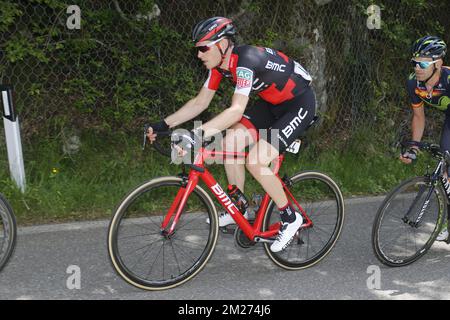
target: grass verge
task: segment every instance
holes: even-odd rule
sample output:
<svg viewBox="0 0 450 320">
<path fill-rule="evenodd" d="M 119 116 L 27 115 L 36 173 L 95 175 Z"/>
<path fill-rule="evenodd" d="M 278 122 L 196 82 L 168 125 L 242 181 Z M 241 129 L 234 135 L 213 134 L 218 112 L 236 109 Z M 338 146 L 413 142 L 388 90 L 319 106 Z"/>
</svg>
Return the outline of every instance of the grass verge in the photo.
<svg viewBox="0 0 450 320">
<path fill-rule="evenodd" d="M 10 180 L 5 147 L 0 150 L 4 156 L 0 162 L 1 169 L 0 178 L 0 192 L 4 194 L 13 207 L 20 225 L 110 218 L 113 209 L 130 189 L 153 177 L 179 174 L 182 168 L 170 164 L 170 159 L 163 157 L 151 148 L 142 151 L 138 135 L 117 134 L 103 135 L 88 132 L 81 135 L 81 146 L 77 154 L 69 155 L 63 151 L 63 144 L 61 136 L 24 145 L 25 168 L 27 179 L 27 190 L 23 195 Z M 331 176 L 339 185 L 345 197 L 383 194 L 404 179 L 424 172 L 425 165 L 432 162 L 423 155 L 416 165 L 407 166 L 400 163 L 397 158 L 397 153 L 386 153 L 387 148 L 381 147 L 377 150 L 369 146 L 362 148 L 360 143 L 355 142 L 344 149 L 335 148 L 317 151 L 313 146 L 307 146 L 297 155 L 288 155 L 280 173 L 293 173 L 303 170 L 319 170 Z M 222 165 L 211 165 L 210 168 L 221 185 L 226 188 L 225 172 Z M 246 195 L 250 195 L 254 192 L 262 193 L 262 189 L 247 172 Z"/>
</svg>

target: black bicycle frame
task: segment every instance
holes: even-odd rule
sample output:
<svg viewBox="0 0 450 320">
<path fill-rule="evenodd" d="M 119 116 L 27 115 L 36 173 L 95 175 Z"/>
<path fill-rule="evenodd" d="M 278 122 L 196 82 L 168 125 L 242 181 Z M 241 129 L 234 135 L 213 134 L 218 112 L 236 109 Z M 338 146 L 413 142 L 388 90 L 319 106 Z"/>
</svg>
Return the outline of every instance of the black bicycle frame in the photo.
<svg viewBox="0 0 450 320">
<path fill-rule="evenodd" d="M 444 177 L 444 175 L 441 175 L 441 182 L 444 190 L 447 196 L 447 225 L 447 229 L 450 235 L 450 223 L 448 223 L 448 222 L 450 219 L 450 183 L 447 178 Z M 448 244 L 450 244 L 450 236 L 448 236 L 446 242 Z"/>
<path fill-rule="evenodd" d="M 428 192 L 422 204 L 421 209 L 419 213 L 415 219 L 411 220 L 409 218 L 414 208 L 427 188 L 427 185 L 421 186 L 418 193 L 410 207 L 408 211 L 402 219 L 403 222 L 408 224 L 412 227 L 417 228 L 425 212 L 429 205 L 431 196 L 435 189 L 436 182 L 439 180 L 444 190 L 447 197 L 447 218 L 450 219 L 450 183 L 447 178 L 443 174 L 443 168 L 446 167 L 446 162 L 443 158 L 438 164 L 434 172 L 430 176 L 430 181 L 431 187 Z M 450 238 L 449 236 L 446 243 L 450 243 Z M 450 226 L 448 223 L 447 227 L 450 232 Z"/>
</svg>

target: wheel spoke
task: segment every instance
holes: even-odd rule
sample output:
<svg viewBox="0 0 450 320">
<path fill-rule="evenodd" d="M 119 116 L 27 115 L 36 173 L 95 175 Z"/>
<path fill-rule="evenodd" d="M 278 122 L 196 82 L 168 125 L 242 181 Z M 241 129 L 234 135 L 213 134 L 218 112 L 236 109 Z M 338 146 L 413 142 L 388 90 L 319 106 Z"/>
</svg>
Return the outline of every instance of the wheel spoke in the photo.
<svg viewBox="0 0 450 320">
<path fill-rule="evenodd" d="M 164 245 L 164 241 L 163 244 L 163 245 L 158 252 L 157 256 L 156 257 L 149 270 L 149 271 L 146 276 L 145 279 L 148 279 L 152 271 L 155 264 L 158 260 L 158 258 L 161 252 Z"/>
<path fill-rule="evenodd" d="M 173 245 L 172 241 L 170 241 L 170 244 L 172 251 L 173 252 L 176 263 L 177 263 L 178 273 L 181 274 L 181 270 L 180 265 L 178 261 L 178 259 L 174 248 Z"/>
<path fill-rule="evenodd" d="M 151 252 L 152 247 L 153 249 L 153 244 L 157 242 L 154 242 L 149 246 L 148 247 L 144 254 L 139 257 L 136 262 L 132 267 L 131 269 L 133 269 L 138 265 L 140 265 L 140 262 L 144 260 L 146 259 L 144 259 L 149 252 Z"/>
<path fill-rule="evenodd" d="M 152 247 L 154 243 L 156 243 L 162 241 L 163 241 L 163 239 L 159 239 L 159 240 L 154 241 L 150 243 L 145 244 L 145 245 L 134 250 L 130 252 L 125 253 L 124 256 L 128 256 L 139 251 L 144 249 L 145 248 L 149 246 Z"/>
</svg>

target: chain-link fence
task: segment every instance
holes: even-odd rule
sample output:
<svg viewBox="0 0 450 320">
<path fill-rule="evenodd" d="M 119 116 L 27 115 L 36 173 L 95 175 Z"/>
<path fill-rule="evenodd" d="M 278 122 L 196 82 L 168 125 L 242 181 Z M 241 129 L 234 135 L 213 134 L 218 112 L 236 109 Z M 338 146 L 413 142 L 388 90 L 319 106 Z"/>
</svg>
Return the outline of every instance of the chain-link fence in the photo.
<svg viewBox="0 0 450 320">
<path fill-rule="evenodd" d="M 438 34 L 450 44 L 450 39 L 446 29 L 449 25 L 448 13 L 450 6 L 446 2 L 414 0 L 355 1 L 307 0 L 303 1 L 235 0 L 208 1 L 204 0 L 78 1 L 39 0 L 29 1 L 0 0 L 0 83 L 13 84 L 26 136 L 33 134 L 52 134 L 64 127 L 87 128 L 136 128 L 146 119 L 157 119 L 174 111 L 197 93 L 205 79 L 206 73 L 199 62 L 189 40 L 192 26 L 201 19 L 212 16 L 226 16 L 233 19 L 239 32 L 238 42 L 266 46 L 280 50 L 303 64 L 313 77 L 319 108 L 323 120 L 319 129 L 322 143 L 348 140 L 361 133 L 390 142 L 409 132 L 410 114 L 405 85 L 409 72 L 409 49 L 413 40 L 426 34 Z M 229 85 L 220 89 L 213 105 L 203 117 L 207 118 L 228 106 L 232 92 Z M 429 134 L 436 134 L 440 125 L 439 121 L 429 121 Z M 442 116 L 438 111 L 429 113 L 434 118 Z"/>
</svg>

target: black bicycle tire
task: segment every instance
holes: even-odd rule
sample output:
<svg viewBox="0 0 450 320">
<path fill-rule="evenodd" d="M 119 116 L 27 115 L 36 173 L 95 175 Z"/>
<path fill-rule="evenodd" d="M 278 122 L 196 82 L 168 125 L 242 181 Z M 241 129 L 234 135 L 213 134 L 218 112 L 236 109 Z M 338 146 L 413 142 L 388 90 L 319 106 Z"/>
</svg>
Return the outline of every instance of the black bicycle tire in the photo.
<svg viewBox="0 0 450 320">
<path fill-rule="evenodd" d="M 0 205 L 5 209 L 4 214 L 0 212 L 0 216 L 4 225 L 5 218 L 8 225 L 9 239 L 4 255 L 3 252 L 0 261 L 0 271 L 6 266 L 10 259 L 14 251 L 17 237 L 17 224 L 14 212 L 11 206 L 4 196 L 0 193 Z"/>
<path fill-rule="evenodd" d="M 182 179 L 178 177 L 166 177 L 156 178 L 146 182 L 129 192 L 116 208 L 108 228 L 108 252 L 110 260 L 115 270 L 124 280 L 132 285 L 141 289 L 153 291 L 158 290 L 165 290 L 179 286 L 195 277 L 205 266 L 212 256 L 217 242 L 219 229 L 218 226 L 218 216 L 213 202 L 209 195 L 199 185 L 192 191 L 197 194 L 207 207 L 208 211 L 208 215 L 212 226 L 212 233 L 211 238 L 213 240 L 208 242 L 204 257 L 200 264 L 196 264 L 192 270 L 184 277 L 171 281 L 167 281 L 165 285 L 154 284 L 149 281 L 139 278 L 129 273 L 127 269 L 121 264 L 121 259 L 117 255 L 117 241 L 117 231 L 122 213 L 121 208 L 125 208 L 148 189 L 153 187 L 157 188 L 166 185 L 181 185 Z"/>
<path fill-rule="evenodd" d="M 321 251 L 319 255 L 314 256 L 314 258 L 301 263 L 286 263 L 270 250 L 270 243 L 264 243 L 264 248 L 267 255 L 275 264 L 284 269 L 289 270 L 300 270 L 311 267 L 318 263 L 328 255 L 337 242 L 342 231 L 345 218 L 345 209 L 343 196 L 337 184 L 330 177 L 323 173 L 316 171 L 304 171 L 294 174 L 290 179 L 294 185 L 295 184 L 303 179 L 316 178 L 327 184 L 332 189 L 335 194 L 338 205 L 338 220 L 337 225 L 330 239 Z M 263 222 L 263 228 L 267 230 L 270 219 L 275 204 L 272 199 L 266 211 Z"/>
<path fill-rule="evenodd" d="M 438 217 L 438 221 L 436 225 L 435 230 L 425 245 L 415 255 L 408 259 L 399 259 L 395 261 L 384 254 L 379 245 L 379 230 L 383 216 L 390 203 L 400 190 L 402 190 L 406 185 L 422 181 L 427 182 L 428 177 L 418 176 L 406 180 L 402 182 L 391 191 L 385 198 L 377 211 L 373 224 L 372 231 L 372 248 L 377 259 L 382 263 L 390 267 L 402 267 L 413 263 L 426 254 L 433 244 L 438 235 L 443 223 L 443 217 L 445 216 L 447 208 L 446 203 L 446 194 L 439 183 L 435 187 L 438 193 L 440 193 L 442 200 L 437 199 L 442 202 L 442 211 L 439 212 Z"/>
</svg>

